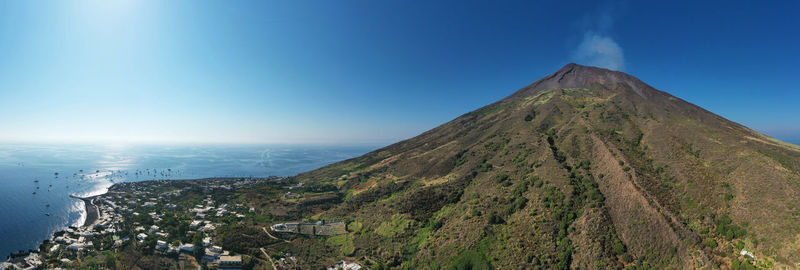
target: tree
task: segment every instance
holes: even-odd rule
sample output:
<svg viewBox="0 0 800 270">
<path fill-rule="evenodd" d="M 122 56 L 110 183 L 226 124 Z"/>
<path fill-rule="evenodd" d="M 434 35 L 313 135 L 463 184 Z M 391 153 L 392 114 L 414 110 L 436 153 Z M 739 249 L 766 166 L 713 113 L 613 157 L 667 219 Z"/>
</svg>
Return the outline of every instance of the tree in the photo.
<svg viewBox="0 0 800 270">
<path fill-rule="evenodd" d="M 204 255 L 204 249 L 202 244 L 202 240 L 203 234 L 201 233 L 196 233 L 193 240 L 193 255 L 199 262 Z"/>
<path fill-rule="evenodd" d="M 615 238 L 614 241 L 613 251 L 615 255 L 621 255 L 625 253 L 626 252 L 626 248 L 622 242 L 617 238 Z"/>
<path fill-rule="evenodd" d="M 529 114 L 525 116 L 524 120 L 527 122 L 531 121 L 533 118 L 534 117 L 530 114 Z"/>
<path fill-rule="evenodd" d="M 718 244 L 717 243 L 714 239 L 707 239 L 704 243 L 707 247 L 712 248 L 712 249 L 717 247 Z"/>
<path fill-rule="evenodd" d="M 110 254 L 106 254 L 105 259 L 105 266 L 109 269 L 116 269 L 116 258 L 114 255 Z"/>
<path fill-rule="evenodd" d="M 487 216 L 487 220 L 489 224 L 500 224 L 504 223 L 504 221 L 501 217 L 494 213 L 492 213 Z"/>
<path fill-rule="evenodd" d="M 142 247 L 143 249 L 143 253 L 146 255 L 151 255 L 153 254 L 156 243 L 156 239 L 153 237 L 147 237 L 149 238 L 145 239 Z"/>
</svg>

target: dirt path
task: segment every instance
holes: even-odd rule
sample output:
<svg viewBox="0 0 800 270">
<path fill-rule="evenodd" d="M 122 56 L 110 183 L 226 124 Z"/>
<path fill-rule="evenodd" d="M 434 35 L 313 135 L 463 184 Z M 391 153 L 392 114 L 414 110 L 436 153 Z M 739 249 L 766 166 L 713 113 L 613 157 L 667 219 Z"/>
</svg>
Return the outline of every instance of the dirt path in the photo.
<svg viewBox="0 0 800 270">
<path fill-rule="evenodd" d="M 273 260 L 270 255 L 266 252 L 264 248 L 260 248 L 261 252 L 268 258 L 273 268 L 273 269 L 277 270 L 278 269 L 275 264 Z"/>
<path fill-rule="evenodd" d="M 268 230 L 264 227 L 262 227 L 262 230 L 271 238 L 288 243 L 290 243 L 290 241 L 278 238 L 270 234 Z"/>
</svg>

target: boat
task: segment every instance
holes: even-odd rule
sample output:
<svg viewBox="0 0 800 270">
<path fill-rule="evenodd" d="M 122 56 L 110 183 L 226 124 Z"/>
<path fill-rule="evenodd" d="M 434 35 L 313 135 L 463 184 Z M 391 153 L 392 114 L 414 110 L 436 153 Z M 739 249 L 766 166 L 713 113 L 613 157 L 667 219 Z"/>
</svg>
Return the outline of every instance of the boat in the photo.
<svg viewBox="0 0 800 270">
<path fill-rule="evenodd" d="M 37 183 L 39 182 L 39 180 L 35 180 L 32 182 Z"/>
<path fill-rule="evenodd" d="M 45 213 L 45 216 L 50 216 L 50 213 Z"/>
<path fill-rule="evenodd" d="M 31 193 L 35 195 L 37 193 L 35 191 Z"/>
</svg>

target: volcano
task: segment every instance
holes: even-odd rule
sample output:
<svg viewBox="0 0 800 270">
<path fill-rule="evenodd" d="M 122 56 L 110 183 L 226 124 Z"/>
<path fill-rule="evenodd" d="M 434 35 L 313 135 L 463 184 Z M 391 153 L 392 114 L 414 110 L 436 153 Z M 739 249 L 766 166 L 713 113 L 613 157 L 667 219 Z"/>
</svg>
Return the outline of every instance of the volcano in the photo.
<svg viewBox="0 0 800 270">
<path fill-rule="evenodd" d="M 389 267 L 468 269 L 571 268 L 584 269 L 636 267 L 673 268 L 696 268 L 716 265 L 733 266 L 756 264 L 795 267 L 800 263 L 800 147 L 778 141 L 655 88 L 626 73 L 572 63 L 494 103 L 461 116 L 420 135 L 361 156 L 296 176 L 300 182 L 334 185 L 341 194 L 341 203 L 315 214 L 319 219 L 348 221 L 348 234 L 320 243 L 339 247 L 340 257 L 365 258 L 376 268 Z"/>
</svg>

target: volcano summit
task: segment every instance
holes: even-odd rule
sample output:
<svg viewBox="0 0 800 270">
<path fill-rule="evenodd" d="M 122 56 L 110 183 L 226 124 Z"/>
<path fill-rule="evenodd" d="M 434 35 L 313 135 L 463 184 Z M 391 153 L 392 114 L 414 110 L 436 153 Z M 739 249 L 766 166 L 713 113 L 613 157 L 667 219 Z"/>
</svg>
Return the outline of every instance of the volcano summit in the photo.
<svg viewBox="0 0 800 270">
<path fill-rule="evenodd" d="M 490 105 L 468 113 L 420 135 L 358 157 L 296 176 L 300 182 L 335 185 L 344 198 L 340 204 L 315 215 L 323 219 L 347 220 L 358 227 L 337 241 L 346 257 L 366 257 L 386 266 L 409 266 L 415 268 L 461 267 L 528 268 L 555 266 L 560 269 L 619 267 L 631 265 L 658 267 L 691 268 L 703 266 L 755 264 L 797 266 L 800 249 L 800 147 L 776 140 L 652 87 L 629 74 L 570 63 L 559 70 Z"/>
</svg>

